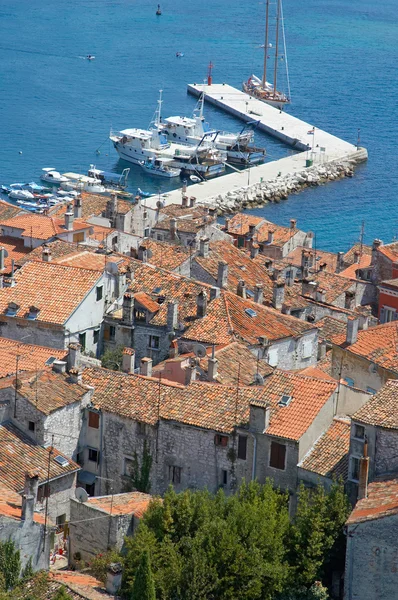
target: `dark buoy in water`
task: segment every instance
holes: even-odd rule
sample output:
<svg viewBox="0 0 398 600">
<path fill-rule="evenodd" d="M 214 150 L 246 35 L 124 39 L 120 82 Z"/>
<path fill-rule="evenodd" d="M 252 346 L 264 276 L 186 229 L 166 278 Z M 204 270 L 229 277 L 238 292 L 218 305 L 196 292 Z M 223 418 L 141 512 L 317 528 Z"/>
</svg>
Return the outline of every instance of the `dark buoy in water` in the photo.
<svg viewBox="0 0 398 600">
<path fill-rule="evenodd" d="M 160 16 L 162 14 L 160 6 L 160 4 L 158 4 L 157 8 L 156 15 Z"/>
</svg>

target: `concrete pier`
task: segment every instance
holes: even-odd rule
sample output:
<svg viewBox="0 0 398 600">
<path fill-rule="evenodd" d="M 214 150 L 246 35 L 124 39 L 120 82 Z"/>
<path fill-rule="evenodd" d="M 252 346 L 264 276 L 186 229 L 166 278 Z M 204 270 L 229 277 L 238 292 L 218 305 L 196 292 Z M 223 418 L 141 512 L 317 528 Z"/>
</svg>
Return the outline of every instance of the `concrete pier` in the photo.
<svg viewBox="0 0 398 600">
<path fill-rule="evenodd" d="M 198 202 L 214 197 L 223 196 L 234 191 L 273 181 L 277 178 L 286 178 L 302 172 L 310 167 L 308 160 L 313 162 L 314 167 L 319 167 L 338 162 L 361 162 L 367 160 L 367 151 L 328 133 L 287 113 L 270 106 L 227 84 L 214 84 L 210 86 L 202 84 L 188 84 L 188 92 L 198 97 L 205 90 L 205 100 L 244 121 L 258 121 L 257 127 L 272 136 L 280 140 L 299 152 L 287 157 L 248 168 L 238 173 L 234 173 L 189 186 L 189 195 L 195 196 Z M 177 189 L 162 197 L 166 204 L 181 202 L 181 190 Z M 155 207 L 158 196 L 147 199 L 147 205 Z"/>
</svg>

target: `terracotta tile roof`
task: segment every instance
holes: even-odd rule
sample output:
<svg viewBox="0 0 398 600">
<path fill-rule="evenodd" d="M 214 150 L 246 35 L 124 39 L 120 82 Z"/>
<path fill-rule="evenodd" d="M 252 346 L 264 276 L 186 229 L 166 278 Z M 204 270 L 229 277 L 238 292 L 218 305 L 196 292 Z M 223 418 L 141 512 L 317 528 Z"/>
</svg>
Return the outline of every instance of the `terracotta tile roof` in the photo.
<svg viewBox="0 0 398 600">
<path fill-rule="evenodd" d="M 67 350 L 58 350 L 51 348 L 21 343 L 16 341 L 0 337 L 0 379 L 16 372 L 16 358 L 19 357 L 18 362 L 18 372 L 29 371 L 33 371 L 37 368 L 41 369 L 45 366 L 45 362 L 52 356 L 59 360 L 63 359 L 66 356 Z"/>
<path fill-rule="evenodd" d="M 346 522 L 347 525 L 369 521 L 394 515 L 398 513 L 398 478 L 389 476 L 391 477 L 381 477 L 372 482 L 368 486 L 368 496 L 358 501 L 354 509 Z"/>
<path fill-rule="evenodd" d="M 59 258 L 74 254 L 80 250 L 83 251 L 88 251 L 89 247 L 84 244 L 77 244 L 58 239 L 47 243 L 45 245 L 51 252 L 52 260 L 54 261 Z M 18 260 L 16 264 L 21 267 L 25 262 L 33 260 L 42 260 L 43 244 L 28 252 L 28 254 Z M 95 248 L 91 251 L 95 252 Z"/>
<path fill-rule="evenodd" d="M 169 230 L 170 226 L 170 220 L 173 218 L 177 219 L 177 231 L 190 232 L 195 233 L 207 223 L 216 221 L 216 217 L 208 214 L 208 208 L 201 206 L 189 207 L 185 208 L 180 205 L 175 204 L 171 204 L 164 207 L 160 210 L 158 222 L 154 225 L 153 229 Z"/>
<path fill-rule="evenodd" d="M 325 303 L 331 304 L 337 300 L 341 295 L 350 290 L 355 285 L 352 280 L 341 276 L 340 274 L 330 273 L 323 271 L 311 274 L 310 278 L 318 284 L 318 290 L 325 290 Z"/>
<path fill-rule="evenodd" d="M 21 214 L 29 214 L 25 211 L 21 210 L 22 209 L 18 206 L 13 205 L 0 199 L 0 220 L 1 222 L 5 220 L 9 219 Z"/>
<path fill-rule="evenodd" d="M 267 430 L 267 435 L 277 436 L 294 440 L 299 440 L 313 421 L 321 409 L 337 388 L 337 382 L 324 380 L 279 370 L 275 370 L 274 374 L 266 379 L 263 387 L 267 400 L 271 405 L 270 425 Z M 293 397 L 288 405 L 282 407 L 278 404 L 284 394 Z"/>
<path fill-rule="evenodd" d="M 263 361 L 258 361 L 255 355 L 243 344 L 234 342 L 223 347 L 219 348 L 215 351 L 215 357 L 218 361 L 218 371 L 217 382 L 226 385 L 236 386 L 238 382 L 238 366 L 240 365 L 239 381 L 240 385 L 249 386 L 255 384 L 255 375 L 257 372 L 264 377 L 271 375 L 275 371 L 272 367 Z M 202 379 L 207 380 L 208 360 L 211 356 L 212 348 L 208 348 L 208 352 L 206 357 L 200 360 L 200 369 L 203 373 Z"/>
<path fill-rule="evenodd" d="M 91 216 L 101 216 L 105 212 L 107 203 L 111 198 L 108 196 L 98 195 L 85 192 L 82 192 L 81 196 L 82 202 L 82 217 L 87 218 Z M 129 201 L 122 199 L 118 197 L 117 204 L 118 213 L 123 214 L 130 212 L 133 206 Z"/>
<path fill-rule="evenodd" d="M 99 243 L 105 242 L 103 241 L 109 238 L 107 237 L 118 231 L 116 229 L 93 224 L 86 223 L 90 228 L 89 239 Z"/>
<path fill-rule="evenodd" d="M 42 371 L 19 374 L 18 379 L 21 385 L 18 391 L 19 396 L 27 399 L 38 410 L 44 414 L 48 415 L 61 408 L 80 401 L 87 392 L 87 388 L 82 385 L 76 383 L 72 383 L 68 375 L 54 372 L 49 367 Z M 10 377 L 10 387 L 14 385 L 15 379 Z"/>
<path fill-rule="evenodd" d="M 314 270 L 319 271 L 319 264 L 326 264 L 325 271 L 334 273 L 337 266 L 337 255 L 338 254 L 321 250 L 305 248 L 301 246 L 298 246 L 285 257 L 282 260 L 285 266 L 290 265 L 301 268 L 302 258 L 302 251 L 304 250 L 314 257 L 314 267 L 310 269 L 310 271 Z"/>
<path fill-rule="evenodd" d="M 26 318 L 30 307 L 34 306 L 40 309 L 37 319 L 39 321 L 63 324 L 76 309 L 101 276 L 98 271 L 62 266 L 51 263 L 37 262 L 27 262 L 15 275 L 15 286 L 0 289 L 0 315 L 6 313 L 9 303 L 13 302 L 20 306 L 16 318 Z"/>
<path fill-rule="evenodd" d="M 22 499 L 21 495 L 14 491 L 6 487 L 0 482 L 0 516 L 4 516 L 18 520 L 21 520 L 22 506 Z M 33 516 L 35 522 L 42 524 L 44 524 L 45 520 L 44 514 L 34 512 L 34 518 Z"/>
<path fill-rule="evenodd" d="M 394 242 L 394 243 L 379 246 L 377 250 L 379 252 L 385 256 L 393 262 L 398 262 L 398 242 Z"/>
<path fill-rule="evenodd" d="M 149 295 L 144 292 L 138 292 L 134 294 L 134 300 L 139 303 L 142 307 L 146 308 L 149 312 L 154 313 L 158 312 L 160 309 L 160 304 L 152 299 Z"/>
<path fill-rule="evenodd" d="M 328 373 L 319 367 L 317 366 L 311 366 L 306 368 L 299 371 L 300 374 L 320 379 L 324 379 L 328 381 L 337 381 Z"/>
<path fill-rule="evenodd" d="M 299 230 L 296 228 L 284 227 L 267 222 L 260 225 L 257 229 L 255 234 L 254 239 L 259 243 L 267 242 L 268 238 L 269 232 L 273 232 L 273 241 L 268 245 L 273 246 L 282 246 L 292 238 Z"/>
<path fill-rule="evenodd" d="M 20 239 L 7 236 L 0 236 L 0 248 L 4 248 L 7 254 L 4 261 L 5 267 L 0 273 L 10 273 L 12 266 L 12 260 L 16 265 L 20 259 L 26 256 L 30 252 L 30 248 L 24 247 L 24 241 Z"/>
<path fill-rule="evenodd" d="M 234 235 L 247 235 L 249 232 L 249 226 L 252 225 L 257 226 L 265 221 L 262 217 L 258 217 L 245 213 L 238 213 L 228 220 L 228 224 L 227 233 Z"/>
<path fill-rule="evenodd" d="M 380 288 L 386 287 L 394 289 L 397 289 L 398 287 L 398 278 L 394 278 L 394 279 L 382 281 L 379 285 Z"/>
<path fill-rule="evenodd" d="M 126 265 L 130 262 L 128 257 L 124 257 L 119 255 L 109 255 L 96 253 L 87 249 L 81 250 L 63 257 L 53 259 L 52 264 L 61 264 L 66 266 L 83 268 L 91 270 L 104 271 L 105 267 L 110 263 L 114 263 L 118 265 Z"/>
<path fill-rule="evenodd" d="M 342 477 L 346 482 L 348 474 L 348 457 L 350 442 L 351 419 L 347 418 L 335 417 L 330 427 L 317 441 L 298 466 L 304 469 L 332 479 Z"/>
<path fill-rule="evenodd" d="M 59 234 L 65 233 L 68 231 L 65 227 L 64 219 L 57 218 L 43 215 L 30 213 L 17 216 L 10 219 L 0 221 L 0 226 L 17 228 L 22 230 L 21 237 L 30 237 L 37 239 L 47 240 L 52 238 Z M 81 231 L 89 228 L 92 226 L 80 219 L 74 219 L 73 226 L 73 231 Z"/>
<path fill-rule="evenodd" d="M 78 465 L 54 448 L 49 462 L 49 453 L 52 448 L 44 448 L 38 445 L 34 442 L 26 435 L 20 431 L 12 423 L 8 422 L 0 425 L 0 481 L 7 487 L 15 491 L 22 491 L 24 487 L 25 477 L 25 472 L 33 470 L 37 470 L 39 474 L 39 484 L 46 483 L 48 476 L 48 468 L 50 464 L 50 481 L 54 478 L 74 472 L 80 469 Z M 59 455 L 69 462 L 64 468 L 54 460 Z"/>
<path fill-rule="evenodd" d="M 237 423 L 243 426 L 249 422 L 250 404 L 261 406 L 271 405 L 271 422 L 266 434 L 295 440 L 299 440 L 311 424 L 321 408 L 336 389 L 336 382 L 330 382 L 276 370 L 265 382 L 264 386 L 240 387 L 238 393 L 236 386 L 217 385 L 195 381 L 188 386 L 173 384 L 154 378 L 150 378 L 99 369 L 86 369 L 83 374 L 84 382 L 95 387 L 93 404 L 102 410 L 154 425 L 158 422 L 158 413 L 161 419 L 174 421 L 230 434 L 235 426 L 235 412 L 237 400 Z M 279 401 L 283 395 L 290 395 L 294 398 L 287 407 L 279 407 Z"/>
<path fill-rule="evenodd" d="M 319 329 L 319 339 L 330 340 L 334 336 L 338 334 L 342 334 L 346 335 L 346 327 L 347 327 L 345 322 L 330 316 L 325 316 L 324 318 L 316 322 L 316 324 Z"/>
<path fill-rule="evenodd" d="M 77 571 L 61 570 L 49 572 L 50 579 L 52 580 L 50 586 L 54 591 L 58 591 L 62 585 L 66 586 L 68 595 L 74 600 L 116 600 L 120 597 L 106 593 L 102 582 L 87 573 Z M 53 595 L 46 595 L 42 598 L 41 596 L 39 600 L 52 600 Z"/>
<path fill-rule="evenodd" d="M 231 341 L 241 340 L 247 343 L 257 345 L 259 337 L 264 336 L 268 337 L 270 341 L 283 338 L 299 336 L 315 327 L 309 323 L 288 315 L 283 314 L 271 308 L 244 299 L 229 292 L 223 292 L 220 297 L 209 303 L 206 317 L 197 320 L 184 334 L 183 338 L 208 343 L 225 344 Z M 254 311 L 255 315 L 251 316 L 247 310 Z"/>
<path fill-rule="evenodd" d="M 365 254 L 360 258 L 359 264 L 355 262 L 339 273 L 340 276 L 353 279 L 357 279 L 357 270 L 369 267 L 371 263 L 371 255 Z"/>
<path fill-rule="evenodd" d="M 113 515 L 120 515 L 133 514 L 140 519 L 146 511 L 153 497 L 149 494 L 138 492 L 130 492 L 128 493 L 123 493 L 99 497 L 90 497 L 86 503 L 88 505 L 106 512 Z"/>
<path fill-rule="evenodd" d="M 372 256 L 372 246 L 362 245 L 359 242 L 355 244 L 344 254 L 343 259 L 345 265 L 348 266 L 354 263 L 356 259 L 356 252 L 359 252 L 362 256 L 367 255 Z"/>
<path fill-rule="evenodd" d="M 398 429 L 398 380 L 387 380 L 383 387 L 364 404 L 353 416 L 353 420 L 372 425 L 390 429 Z"/>
<path fill-rule="evenodd" d="M 343 347 L 348 352 L 361 356 L 374 363 L 386 369 L 394 371 L 398 371 L 398 323 L 393 321 L 389 323 L 384 324 L 364 330 L 358 331 L 358 335 L 357 340 L 354 344 L 347 346 L 345 335 L 338 335 L 333 337 L 331 341 L 335 344 Z"/>
<path fill-rule="evenodd" d="M 177 269 L 190 258 L 190 251 L 185 247 L 164 242 L 156 241 L 149 238 L 146 238 L 140 245 L 148 250 L 148 263 L 158 267 L 172 271 Z"/>
</svg>

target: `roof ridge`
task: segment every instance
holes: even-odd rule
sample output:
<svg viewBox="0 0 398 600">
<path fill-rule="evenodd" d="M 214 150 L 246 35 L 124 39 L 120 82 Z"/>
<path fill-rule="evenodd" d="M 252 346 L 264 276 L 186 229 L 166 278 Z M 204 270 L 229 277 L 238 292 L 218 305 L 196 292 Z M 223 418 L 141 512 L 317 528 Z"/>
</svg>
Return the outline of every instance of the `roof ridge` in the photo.
<svg viewBox="0 0 398 600">
<path fill-rule="evenodd" d="M 297 372 L 285 371 L 281 369 L 275 369 L 273 374 L 280 373 L 286 375 L 290 377 L 298 377 L 304 379 L 320 382 L 337 387 L 338 383 L 338 381 L 337 380 L 331 381 L 320 377 L 316 377 Z M 316 365 L 312 366 L 316 368 Z"/>
</svg>

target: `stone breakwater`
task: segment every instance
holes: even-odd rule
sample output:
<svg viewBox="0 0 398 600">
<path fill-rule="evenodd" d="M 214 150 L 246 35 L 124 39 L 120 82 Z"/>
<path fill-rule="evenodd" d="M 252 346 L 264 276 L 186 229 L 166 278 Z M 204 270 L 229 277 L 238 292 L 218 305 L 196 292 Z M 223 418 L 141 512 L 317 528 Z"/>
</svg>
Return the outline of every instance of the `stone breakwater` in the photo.
<svg viewBox="0 0 398 600">
<path fill-rule="evenodd" d="M 240 187 L 226 193 L 201 199 L 199 203 L 208 205 L 217 210 L 218 215 L 233 213 L 240 210 L 263 206 L 269 202 L 279 202 L 288 198 L 290 194 L 299 192 L 307 187 L 322 185 L 329 181 L 333 181 L 346 177 L 352 177 L 354 173 L 354 165 L 361 161 L 355 158 L 349 160 L 335 161 L 325 164 L 315 165 L 293 173 L 262 182 Z"/>
</svg>

